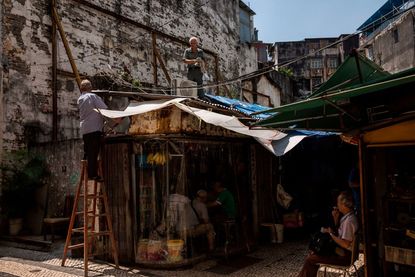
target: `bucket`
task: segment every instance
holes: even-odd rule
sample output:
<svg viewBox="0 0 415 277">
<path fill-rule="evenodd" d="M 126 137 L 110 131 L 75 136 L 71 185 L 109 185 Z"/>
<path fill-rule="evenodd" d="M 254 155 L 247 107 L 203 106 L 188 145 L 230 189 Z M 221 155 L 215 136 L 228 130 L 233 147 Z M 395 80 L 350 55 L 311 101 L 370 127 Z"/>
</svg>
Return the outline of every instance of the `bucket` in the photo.
<svg viewBox="0 0 415 277">
<path fill-rule="evenodd" d="M 149 241 L 148 239 L 142 239 L 140 240 L 139 240 L 137 248 L 137 257 L 139 261 L 146 261 L 148 257 L 147 256 L 148 247 Z"/>
<path fill-rule="evenodd" d="M 181 253 L 183 249 L 184 241 L 182 240 L 168 240 L 167 242 L 167 246 L 169 261 L 175 262 L 180 261 L 183 259 Z"/>
<path fill-rule="evenodd" d="M 150 240 L 148 241 L 147 250 L 147 260 L 152 261 L 159 261 L 161 258 L 161 256 L 162 242 L 157 240 Z"/>
<path fill-rule="evenodd" d="M 18 235 L 22 228 L 23 223 L 23 219 L 21 218 L 16 218 L 14 219 L 9 219 L 9 234 L 12 236 Z"/>
<path fill-rule="evenodd" d="M 267 231 L 265 237 L 269 238 L 269 241 L 272 243 L 276 243 L 277 241 L 277 237 L 275 225 L 274 223 L 262 223 L 261 226 L 263 229 Z"/>
<path fill-rule="evenodd" d="M 282 224 L 275 224 L 275 226 L 277 237 L 277 243 L 282 243 L 283 241 L 284 225 Z"/>
</svg>

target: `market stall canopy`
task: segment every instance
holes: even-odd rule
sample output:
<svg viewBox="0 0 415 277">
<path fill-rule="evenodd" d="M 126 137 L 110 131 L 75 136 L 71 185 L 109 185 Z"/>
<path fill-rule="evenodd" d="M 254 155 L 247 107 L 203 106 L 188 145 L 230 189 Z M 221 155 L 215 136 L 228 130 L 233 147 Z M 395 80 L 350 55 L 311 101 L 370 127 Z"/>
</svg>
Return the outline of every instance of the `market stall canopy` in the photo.
<svg viewBox="0 0 415 277">
<path fill-rule="evenodd" d="M 362 136 L 364 143 L 370 146 L 379 146 L 392 145 L 396 146 L 403 145 L 415 145 L 415 114 L 408 114 L 408 115 L 386 121 L 374 126 L 369 126 L 360 130 L 360 135 Z"/>
<path fill-rule="evenodd" d="M 378 66 L 357 54 L 348 58 L 325 84 L 307 99 L 302 101 L 267 110 L 260 113 L 276 113 L 266 119 L 256 122 L 254 126 L 290 129 L 305 129 L 331 131 L 339 132 L 367 125 L 389 117 L 393 114 L 409 111 L 415 108 L 415 94 L 412 87 L 415 83 L 415 68 L 391 75 L 380 70 Z"/>
<path fill-rule="evenodd" d="M 270 151 L 276 155 L 280 156 L 288 152 L 304 138 L 309 135 L 302 133 L 292 133 L 288 134 L 278 131 L 260 127 L 260 128 L 251 129 L 240 122 L 237 117 L 225 115 L 203 109 L 188 106 L 182 103 L 187 98 L 177 98 L 175 99 L 165 99 L 132 103 L 123 111 L 118 111 L 103 109 L 99 109 L 99 112 L 104 116 L 111 118 L 118 118 L 146 113 L 152 111 L 164 108 L 170 106 L 174 106 L 200 119 L 209 124 L 222 127 L 231 131 L 252 137 L 256 139 Z"/>
</svg>

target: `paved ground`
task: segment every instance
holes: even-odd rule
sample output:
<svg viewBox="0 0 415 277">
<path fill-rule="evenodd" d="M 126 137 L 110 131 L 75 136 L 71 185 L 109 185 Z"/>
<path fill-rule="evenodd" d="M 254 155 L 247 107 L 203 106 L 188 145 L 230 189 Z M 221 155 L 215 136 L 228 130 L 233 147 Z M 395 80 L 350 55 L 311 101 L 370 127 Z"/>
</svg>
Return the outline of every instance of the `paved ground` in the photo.
<svg viewBox="0 0 415 277">
<path fill-rule="evenodd" d="M 288 242 L 281 244 L 263 247 L 251 253 L 244 258 L 242 262 L 250 265 L 229 274 L 226 273 L 231 269 L 232 263 L 226 264 L 219 260 L 208 260 L 200 263 L 189 269 L 175 270 L 166 271 L 123 267 L 116 269 L 110 264 L 90 261 L 90 272 L 89 276 L 140 276 L 144 277 L 175 276 L 185 277 L 190 276 L 204 277 L 231 276 L 257 276 L 266 277 L 271 276 L 286 277 L 295 276 L 302 264 L 307 251 L 307 244 L 304 240 L 303 242 Z M 62 244 L 57 244 L 52 251 L 47 253 L 3 246 L 0 246 L 0 277 L 11 277 L 16 276 L 33 277 L 52 277 L 56 276 L 63 277 L 83 276 L 83 260 L 70 258 L 68 259 L 65 267 L 61 267 Z"/>
</svg>

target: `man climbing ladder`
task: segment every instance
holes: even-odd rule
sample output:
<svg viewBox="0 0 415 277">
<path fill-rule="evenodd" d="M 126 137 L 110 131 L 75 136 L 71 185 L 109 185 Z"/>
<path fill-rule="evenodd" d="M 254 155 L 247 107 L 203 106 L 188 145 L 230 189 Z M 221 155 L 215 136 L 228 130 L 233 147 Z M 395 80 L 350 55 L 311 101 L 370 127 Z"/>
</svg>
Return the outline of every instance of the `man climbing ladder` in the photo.
<svg viewBox="0 0 415 277">
<path fill-rule="evenodd" d="M 81 160 L 81 174 L 80 181 L 77 188 L 66 240 L 63 255 L 61 266 L 65 266 L 65 262 L 67 257 L 67 251 L 79 248 L 83 248 L 84 264 L 84 276 L 88 276 L 88 261 L 89 257 L 98 255 L 92 252 L 97 247 L 93 247 L 95 240 L 98 236 L 108 236 L 111 247 L 112 256 L 118 269 L 118 253 L 113 231 L 112 224 L 106 191 L 104 183 L 96 180 L 90 181 L 88 180 L 87 171 L 87 164 L 86 160 Z M 83 243 L 71 245 L 72 233 L 83 233 Z M 77 216 L 82 216 L 80 221 L 83 226 L 81 227 L 74 228 L 75 220 Z M 77 211 L 80 198 L 83 198 L 83 211 Z M 105 223 L 107 228 L 102 228 L 95 229 L 97 219 L 98 223 Z M 100 204 L 98 201 L 102 201 L 104 210 L 103 211 L 99 208 Z M 100 219 L 104 217 L 106 218 L 101 222 Z M 100 227 L 105 224 L 98 224 Z M 101 169 L 99 173 L 103 173 Z M 93 187 L 89 187 L 92 183 Z"/>
<path fill-rule="evenodd" d="M 64 267 L 67 256 L 67 251 L 79 248 L 83 248 L 84 264 L 84 275 L 88 277 L 88 258 L 97 254 L 91 253 L 95 250 L 94 243 L 99 236 L 108 236 L 111 247 L 112 256 L 117 267 L 118 267 L 118 253 L 114 236 L 106 191 L 102 171 L 102 163 L 98 163 L 98 157 L 101 150 L 101 144 L 103 133 L 103 117 L 97 109 L 106 109 L 107 107 L 103 100 L 98 96 L 92 92 L 92 86 L 90 80 L 82 80 L 80 87 L 81 95 L 78 100 L 80 116 L 80 128 L 84 144 L 84 158 L 81 162 L 81 177 L 76 192 L 75 199 L 65 244 L 62 262 Z M 83 243 L 71 245 L 71 240 L 74 233 L 83 233 Z M 81 217 L 80 223 L 84 226 L 74 228 L 75 220 L 77 216 Z M 80 198 L 83 198 L 83 211 L 77 211 Z M 97 226 L 106 225 L 106 228 L 96 230 L 96 223 L 104 223 Z M 103 212 L 99 207 L 103 204 Z M 100 221 L 101 217 L 104 220 Z"/>
<path fill-rule="evenodd" d="M 102 181 L 102 176 L 99 176 L 97 172 L 97 159 L 100 151 L 103 132 L 103 116 L 95 109 L 105 109 L 108 107 L 101 98 L 92 92 L 92 86 L 90 80 L 82 80 L 80 87 L 81 94 L 78 100 L 78 104 L 80 116 L 80 130 L 83 138 L 84 146 L 84 159 L 87 159 L 88 163 L 88 179 Z"/>
</svg>

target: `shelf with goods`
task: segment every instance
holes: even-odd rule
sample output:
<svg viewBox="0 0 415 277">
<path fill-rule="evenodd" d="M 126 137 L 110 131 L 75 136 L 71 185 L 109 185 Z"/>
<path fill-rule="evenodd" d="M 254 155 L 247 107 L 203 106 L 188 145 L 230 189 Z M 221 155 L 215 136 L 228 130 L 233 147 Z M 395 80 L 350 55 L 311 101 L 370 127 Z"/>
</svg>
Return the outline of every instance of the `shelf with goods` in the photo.
<svg viewBox="0 0 415 277">
<path fill-rule="evenodd" d="M 403 149 L 393 152 L 389 149 L 393 154 L 387 155 L 388 161 L 385 173 L 386 181 L 386 190 L 381 202 L 384 211 L 383 222 L 383 232 L 384 268 L 385 276 L 404 276 L 415 273 L 415 176 L 415 170 L 410 166 L 413 158 L 408 155 L 412 152 Z"/>
</svg>

